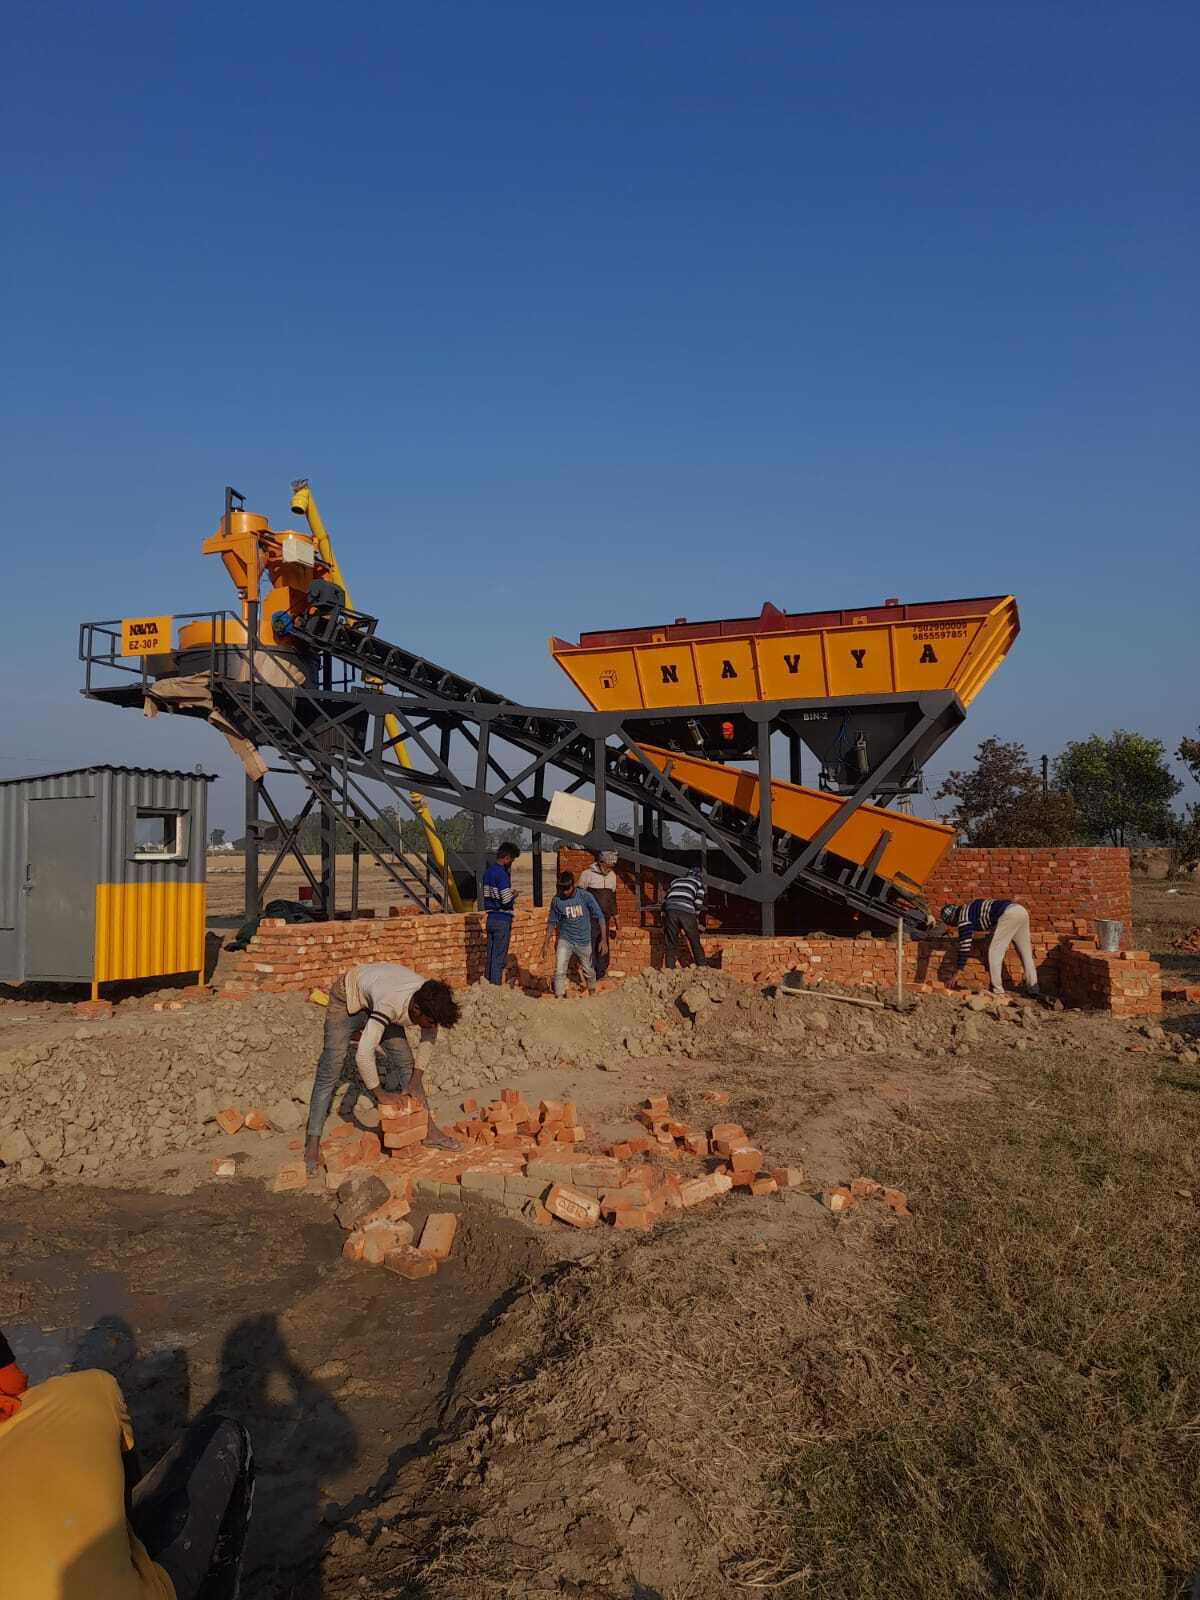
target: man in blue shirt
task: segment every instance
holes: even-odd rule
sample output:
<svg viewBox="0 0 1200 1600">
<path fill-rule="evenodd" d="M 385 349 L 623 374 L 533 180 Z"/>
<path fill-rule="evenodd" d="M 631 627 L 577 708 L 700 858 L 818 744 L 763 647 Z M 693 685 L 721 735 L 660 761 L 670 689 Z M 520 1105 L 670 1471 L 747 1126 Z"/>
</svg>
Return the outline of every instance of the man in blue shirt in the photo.
<svg viewBox="0 0 1200 1600">
<path fill-rule="evenodd" d="M 604 916 L 598 903 L 589 891 L 577 888 L 574 875 L 568 871 L 558 875 L 557 893 L 552 900 L 542 947 L 543 957 L 552 931 L 557 933 L 553 989 L 558 998 L 564 998 L 568 971 L 572 957 L 577 958 L 590 994 L 596 991 L 596 978 L 592 955 L 592 930 L 595 923 L 599 934 L 598 946 L 601 952 L 607 951 L 607 930 Z"/>
<path fill-rule="evenodd" d="M 520 853 L 517 845 L 506 842 L 498 848 L 494 861 L 485 871 L 483 877 L 483 899 L 486 916 L 487 946 L 485 962 L 485 975 L 489 983 L 498 986 L 502 983 L 507 959 L 516 894 L 511 885 L 511 866 Z"/>
<path fill-rule="evenodd" d="M 970 956 L 974 937 L 980 933 L 992 933 L 988 951 L 988 963 L 991 988 L 994 995 L 1004 996 L 1003 961 L 1010 943 L 1014 944 L 1022 963 L 1027 993 L 1040 999 L 1038 977 L 1031 944 L 1029 911 L 1023 906 L 1010 900 L 977 899 L 965 904 L 948 904 L 942 907 L 939 920 L 958 938 L 956 973 L 950 987 L 957 987 L 960 975 Z"/>
</svg>

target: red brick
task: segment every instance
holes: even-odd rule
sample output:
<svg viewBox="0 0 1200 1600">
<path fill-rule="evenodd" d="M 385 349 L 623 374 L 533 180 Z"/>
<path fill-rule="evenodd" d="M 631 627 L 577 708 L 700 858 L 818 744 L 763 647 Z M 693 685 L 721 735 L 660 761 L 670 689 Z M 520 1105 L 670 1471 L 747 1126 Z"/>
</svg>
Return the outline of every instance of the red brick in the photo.
<svg viewBox="0 0 1200 1600">
<path fill-rule="evenodd" d="M 656 1213 L 648 1208 L 622 1208 L 614 1213 L 613 1221 L 616 1228 L 644 1231 L 652 1229 L 657 1218 Z"/>
<path fill-rule="evenodd" d="M 554 1183 L 544 1199 L 544 1204 L 547 1210 L 558 1219 L 578 1227 L 593 1227 L 599 1222 L 600 1209 L 598 1202 L 576 1188 Z"/>
<path fill-rule="evenodd" d="M 409 1246 L 390 1251 L 384 1257 L 382 1263 L 386 1269 L 407 1279 L 415 1280 L 435 1275 L 439 1266 L 435 1258 Z"/>
<path fill-rule="evenodd" d="M 307 1185 L 307 1173 L 304 1161 L 283 1163 L 277 1171 L 271 1185 L 273 1193 L 305 1189 Z"/>
<path fill-rule="evenodd" d="M 251 1131 L 269 1131 L 271 1127 L 270 1120 L 262 1110 L 257 1108 L 251 1108 L 245 1114 L 245 1127 Z"/>
<path fill-rule="evenodd" d="M 73 1009 L 76 1015 L 91 1020 L 107 1020 L 113 1016 L 114 1006 L 112 1001 L 104 999 L 75 1002 Z"/>
<path fill-rule="evenodd" d="M 903 1218 L 910 1218 L 912 1214 L 907 1202 L 907 1196 L 904 1191 L 894 1188 L 884 1187 L 882 1195 L 883 1201 L 888 1210 Z"/>
<path fill-rule="evenodd" d="M 449 1259 L 458 1223 L 458 1217 L 452 1213 L 434 1213 L 427 1217 L 417 1246 L 423 1253 L 431 1256 L 437 1260 Z"/>
<path fill-rule="evenodd" d="M 885 1191 L 882 1184 L 870 1177 L 859 1177 L 852 1180 L 850 1187 L 851 1194 L 857 1199 L 872 1198 L 882 1196 Z"/>
<path fill-rule="evenodd" d="M 240 1111 L 230 1106 L 218 1112 L 215 1119 L 222 1132 L 228 1135 L 236 1134 L 244 1125 L 244 1119 Z"/>
<path fill-rule="evenodd" d="M 826 1191 L 822 1197 L 824 1205 L 834 1213 L 846 1212 L 854 1206 L 854 1199 L 848 1186 L 840 1185 Z"/>
</svg>

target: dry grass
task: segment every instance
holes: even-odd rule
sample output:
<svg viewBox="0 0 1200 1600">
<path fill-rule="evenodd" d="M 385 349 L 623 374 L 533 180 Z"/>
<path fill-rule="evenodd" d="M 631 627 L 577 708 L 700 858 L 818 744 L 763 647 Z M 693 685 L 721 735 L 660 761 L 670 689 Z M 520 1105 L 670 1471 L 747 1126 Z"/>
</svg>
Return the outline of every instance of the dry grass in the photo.
<svg viewBox="0 0 1200 1600">
<path fill-rule="evenodd" d="M 873 1595 L 911 1600 L 1176 1600 L 1200 1559 L 1200 1309 L 1195 1284 L 1200 1079 L 1161 1076 L 1142 1056 L 1084 1057 L 1050 1047 L 989 1055 L 995 1093 L 956 1105 L 938 1104 L 866 1127 L 856 1167 L 909 1188 L 918 1216 L 902 1225 L 865 1206 L 835 1225 L 807 1199 L 723 1206 L 684 1219 L 616 1257 L 604 1254 L 550 1276 L 511 1306 L 458 1393 L 465 1406 L 427 1481 L 432 1495 L 456 1505 L 431 1542 L 412 1541 L 401 1564 L 409 1587 L 377 1590 L 445 1600 L 544 1600 L 568 1592 L 596 1600 L 720 1600 L 758 1595 L 807 1600 Z"/>
<path fill-rule="evenodd" d="M 999 1083 L 995 1100 L 941 1121 L 938 1133 L 901 1124 L 891 1140 L 890 1169 L 919 1197 L 919 1223 L 885 1237 L 890 1307 L 868 1334 L 870 1363 L 839 1340 L 820 1385 L 832 1431 L 822 1443 L 799 1450 L 787 1473 L 798 1561 L 811 1570 L 810 1594 L 883 1593 L 932 1600 L 998 1596 L 1074 1600 L 1157 1600 L 1182 1591 L 1183 1576 L 1200 1563 L 1200 1307 L 1196 1288 L 1197 1202 L 1193 1192 L 1200 1099 L 1122 1057 L 1108 1063 L 1077 1059 L 1030 1066 L 1028 1057 Z"/>
</svg>

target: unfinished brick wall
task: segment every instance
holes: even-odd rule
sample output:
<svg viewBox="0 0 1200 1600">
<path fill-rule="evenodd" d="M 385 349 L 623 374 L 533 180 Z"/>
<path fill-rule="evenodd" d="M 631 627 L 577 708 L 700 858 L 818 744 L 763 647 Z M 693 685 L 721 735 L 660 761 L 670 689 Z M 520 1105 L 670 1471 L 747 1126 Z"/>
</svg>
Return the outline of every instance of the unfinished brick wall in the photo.
<svg viewBox="0 0 1200 1600">
<path fill-rule="evenodd" d="M 1130 859 L 1126 848 L 1047 848 L 1043 849 L 954 849 L 948 853 L 925 888 L 924 899 L 936 911 L 942 904 L 987 897 L 1017 900 L 1030 910 L 1032 928 L 1063 934 L 1073 934 L 1075 921 L 1108 918 L 1123 921 L 1127 943 L 1132 923 Z M 778 908 L 777 927 L 851 934 L 871 925 L 810 894 L 799 899 L 786 898 Z M 759 907 L 737 897 L 714 894 L 709 897 L 709 914 L 714 926 L 722 932 L 757 933 L 760 926 Z M 637 927 L 639 920 L 633 864 L 622 860 L 618 865 L 618 917 L 623 928 Z M 579 873 L 594 859 L 589 852 L 565 847 L 559 850 L 559 869 Z M 658 903 L 663 894 L 661 874 L 642 868 L 643 903 Z"/>
<path fill-rule="evenodd" d="M 1018 849 L 957 848 L 949 851 L 924 889 L 924 899 L 935 911 L 945 902 L 962 902 L 981 897 L 1017 900 L 1029 909 L 1032 928 L 1071 934 L 1076 920 L 1115 919 L 1124 922 L 1126 943 L 1132 927 L 1130 856 L 1127 848 L 1072 848 Z"/>
<path fill-rule="evenodd" d="M 247 951 L 238 957 L 233 977 L 221 987 L 226 996 L 326 988 L 351 966 L 367 961 L 393 960 L 458 986 L 482 978 L 486 943 L 485 918 L 479 913 L 460 915 L 412 915 L 301 925 L 265 920 Z M 793 967 L 809 977 L 851 988 L 890 988 L 895 982 L 895 939 L 866 936 L 848 938 L 787 935 L 769 938 L 707 930 L 703 938 L 709 959 L 739 980 L 760 984 L 776 982 Z M 1069 1005 L 1100 1009 L 1124 1017 L 1157 1014 L 1162 1010 L 1160 969 L 1144 951 L 1105 955 L 1083 936 L 1086 923 L 1080 920 L 1072 938 L 1047 929 L 1033 931 L 1033 948 L 1041 982 Z M 955 947 L 949 942 L 905 942 L 905 986 L 918 992 L 940 992 L 955 974 Z M 663 962 L 662 937 L 658 929 L 638 928 L 631 918 L 613 943 L 612 970 L 630 975 Z M 508 973 L 527 979 L 542 942 L 546 912 L 530 908 L 515 913 Z M 980 940 L 964 974 L 969 988 L 987 987 L 986 942 Z M 1010 948 L 1005 965 L 1012 984 L 1021 980 L 1019 960 Z"/>
<path fill-rule="evenodd" d="M 327 923 L 287 924 L 277 919 L 264 919 L 248 949 L 236 958 L 233 977 L 221 986 L 223 995 L 234 997 L 263 992 L 306 991 L 314 986 L 325 987 L 352 965 L 372 961 L 396 961 L 426 975 L 459 985 L 474 981 L 483 975 L 486 946 L 485 916 L 481 913 L 390 916 L 381 920 L 365 918 Z M 516 911 L 508 958 L 527 970 L 543 938 L 546 911 Z"/>
</svg>

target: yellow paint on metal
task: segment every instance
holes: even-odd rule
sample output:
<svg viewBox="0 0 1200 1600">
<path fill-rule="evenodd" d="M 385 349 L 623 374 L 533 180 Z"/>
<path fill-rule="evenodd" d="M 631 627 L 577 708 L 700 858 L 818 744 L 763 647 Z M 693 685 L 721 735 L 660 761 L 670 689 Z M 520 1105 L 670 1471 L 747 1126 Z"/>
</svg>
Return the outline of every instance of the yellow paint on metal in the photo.
<svg viewBox="0 0 1200 1600">
<path fill-rule="evenodd" d="M 349 591 L 333 550 L 332 544 L 307 481 L 299 480 L 293 486 L 290 508 L 293 514 L 303 514 L 307 520 L 318 554 L 328 563 L 330 579 L 344 591 L 346 607 L 351 607 Z M 453 874 L 446 861 L 445 852 L 433 817 L 423 796 L 412 790 L 409 796 L 414 812 L 421 824 L 431 856 L 445 882 L 453 910 L 460 913 L 468 909 L 460 894 Z M 410 769 L 413 765 L 396 718 L 389 713 L 384 720 L 391 748 L 402 768 Z M 366 675 L 363 680 L 368 684 L 380 682 Z"/>
<path fill-rule="evenodd" d="M 955 839 L 955 828 L 889 809 L 864 804 L 831 836 L 826 849 L 847 861 L 861 866 L 869 859 L 883 830 L 892 834 L 876 868 L 878 875 L 920 888 Z M 643 744 L 639 750 L 660 772 L 670 767 L 670 778 L 740 811 L 757 817 L 759 808 L 758 774 Z M 772 826 L 804 840 L 811 839 L 844 804 L 841 798 L 810 788 L 778 780 L 772 782 Z"/>
<path fill-rule="evenodd" d="M 204 971 L 206 887 L 203 883 L 152 883 L 148 884 L 101 884 L 96 886 L 95 957 L 94 984 L 122 979 L 145 978 L 176 973 Z"/>
<path fill-rule="evenodd" d="M 125 657 L 168 652 L 171 648 L 172 617 L 168 616 L 121 619 L 121 655 Z"/>
<path fill-rule="evenodd" d="M 978 611 L 923 620 L 875 621 L 794 631 L 772 630 L 720 637 L 605 645 L 594 648 L 564 647 L 562 640 L 550 639 L 550 652 L 590 705 L 599 710 L 649 709 L 789 699 L 825 698 L 953 689 L 967 706 L 1003 660 L 1019 630 L 1016 602 L 1008 595 L 982 616 Z"/>
</svg>

